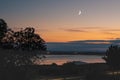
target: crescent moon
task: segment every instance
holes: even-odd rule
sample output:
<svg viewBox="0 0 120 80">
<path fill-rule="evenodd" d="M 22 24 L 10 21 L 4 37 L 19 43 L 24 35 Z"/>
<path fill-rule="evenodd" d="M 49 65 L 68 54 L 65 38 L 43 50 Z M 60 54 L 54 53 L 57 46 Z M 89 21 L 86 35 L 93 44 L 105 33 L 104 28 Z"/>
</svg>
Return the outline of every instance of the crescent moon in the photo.
<svg viewBox="0 0 120 80">
<path fill-rule="evenodd" d="M 78 14 L 79 15 L 81 15 L 82 11 L 80 10 Z"/>
</svg>

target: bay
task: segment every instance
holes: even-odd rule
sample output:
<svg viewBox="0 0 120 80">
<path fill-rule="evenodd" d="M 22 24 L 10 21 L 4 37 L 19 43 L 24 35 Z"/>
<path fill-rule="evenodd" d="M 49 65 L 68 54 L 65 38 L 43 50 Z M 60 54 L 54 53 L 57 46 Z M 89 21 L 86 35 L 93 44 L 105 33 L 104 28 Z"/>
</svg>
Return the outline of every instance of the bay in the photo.
<svg viewBox="0 0 120 80">
<path fill-rule="evenodd" d="M 58 64 L 56 65 L 61 65 L 68 62 L 78 61 L 79 62 L 92 63 L 104 63 L 105 61 L 101 58 L 104 56 L 98 55 L 45 55 L 46 58 L 41 61 L 40 64 L 43 64 L 48 65 L 54 63 Z"/>
</svg>

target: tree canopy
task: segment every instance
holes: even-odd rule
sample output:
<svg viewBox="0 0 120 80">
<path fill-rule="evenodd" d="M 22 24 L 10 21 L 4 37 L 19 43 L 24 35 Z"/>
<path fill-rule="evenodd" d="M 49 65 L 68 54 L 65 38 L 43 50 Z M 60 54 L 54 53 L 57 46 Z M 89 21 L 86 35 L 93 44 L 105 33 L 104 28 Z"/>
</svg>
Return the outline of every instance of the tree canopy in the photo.
<svg viewBox="0 0 120 80">
<path fill-rule="evenodd" d="M 2 19 L 0 19 L 0 41 L 1 43 L 1 39 L 5 36 L 5 34 L 7 31 L 7 23 Z"/>
</svg>

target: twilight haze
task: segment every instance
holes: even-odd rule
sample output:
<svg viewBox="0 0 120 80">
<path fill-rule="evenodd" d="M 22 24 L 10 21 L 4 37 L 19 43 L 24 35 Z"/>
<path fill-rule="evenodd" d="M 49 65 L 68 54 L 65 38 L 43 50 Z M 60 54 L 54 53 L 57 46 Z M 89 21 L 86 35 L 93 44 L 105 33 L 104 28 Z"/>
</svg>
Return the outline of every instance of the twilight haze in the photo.
<svg viewBox="0 0 120 80">
<path fill-rule="evenodd" d="M 37 29 L 37 33 L 39 33 L 43 39 L 47 42 L 65 42 L 69 41 L 86 40 L 104 40 L 115 39 L 120 37 L 120 0 L 0 0 L 0 18 L 6 19 L 5 20 L 12 29 L 18 29 L 23 28 L 29 26 L 31 26 Z M 81 10 L 82 14 L 78 15 L 79 10 L 80 12 Z"/>
</svg>

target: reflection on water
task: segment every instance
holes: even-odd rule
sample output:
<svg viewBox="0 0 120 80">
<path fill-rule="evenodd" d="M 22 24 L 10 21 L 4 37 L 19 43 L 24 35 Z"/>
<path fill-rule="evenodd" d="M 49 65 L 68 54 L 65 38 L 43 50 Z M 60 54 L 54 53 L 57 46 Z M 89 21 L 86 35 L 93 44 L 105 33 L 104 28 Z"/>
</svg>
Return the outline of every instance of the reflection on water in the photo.
<svg viewBox="0 0 120 80">
<path fill-rule="evenodd" d="M 80 76 L 77 77 L 55 77 L 57 78 L 46 77 L 42 79 L 38 78 L 33 80 L 84 80 L 84 77 Z"/>
<path fill-rule="evenodd" d="M 102 59 L 102 56 L 94 55 L 44 55 L 47 57 L 41 62 L 40 63 L 41 64 L 50 64 L 55 63 L 59 65 L 62 65 L 64 63 L 74 61 L 80 61 L 88 63 L 100 63 L 105 61 Z M 38 62 L 39 64 L 39 60 Z"/>
</svg>

